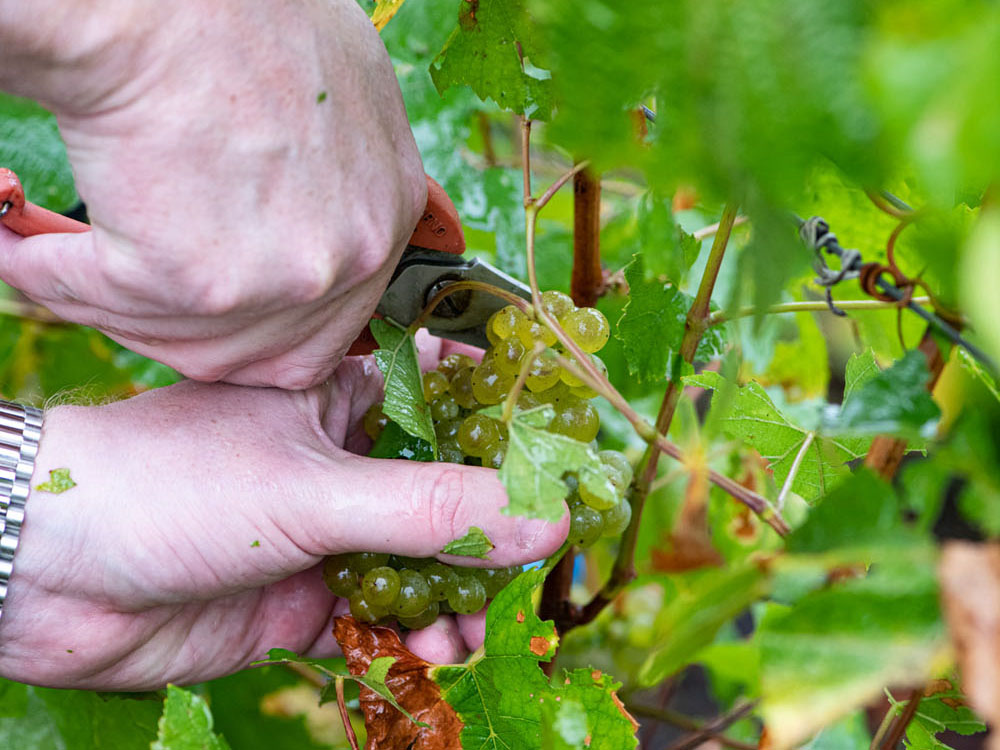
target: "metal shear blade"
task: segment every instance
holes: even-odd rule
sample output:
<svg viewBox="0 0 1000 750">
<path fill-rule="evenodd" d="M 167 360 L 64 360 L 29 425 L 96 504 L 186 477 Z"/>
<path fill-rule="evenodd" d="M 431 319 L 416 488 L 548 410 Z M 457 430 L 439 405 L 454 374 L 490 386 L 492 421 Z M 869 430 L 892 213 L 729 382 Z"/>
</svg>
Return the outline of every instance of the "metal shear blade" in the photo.
<svg viewBox="0 0 1000 750">
<path fill-rule="evenodd" d="M 433 297 L 448 285 L 460 281 L 476 281 L 490 284 L 529 300 L 532 296 L 528 287 L 484 261 L 476 258 L 465 259 L 449 253 L 413 248 L 407 250 L 377 308 L 377 313 L 398 324 L 407 326 L 414 322 Z M 434 335 L 484 348 L 490 346 L 485 327 L 491 315 L 508 304 L 503 299 L 482 291 L 472 290 L 461 290 L 445 298 L 426 321 L 426 328 Z"/>
</svg>

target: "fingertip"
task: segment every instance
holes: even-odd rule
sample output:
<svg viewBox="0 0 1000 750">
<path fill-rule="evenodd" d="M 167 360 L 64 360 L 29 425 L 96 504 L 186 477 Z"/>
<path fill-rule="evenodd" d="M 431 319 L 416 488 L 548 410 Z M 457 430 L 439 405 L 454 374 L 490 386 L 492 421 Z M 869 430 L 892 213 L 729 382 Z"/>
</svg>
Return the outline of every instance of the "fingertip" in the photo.
<svg viewBox="0 0 1000 750">
<path fill-rule="evenodd" d="M 470 651 L 474 651 L 482 646 L 485 639 L 486 615 L 486 608 L 476 613 L 469 615 L 462 615 L 457 617 L 457 621 L 459 630 L 466 648 Z"/>
<path fill-rule="evenodd" d="M 412 631 L 405 639 L 406 647 L 417 656 L 433 664 L 453 664 L 464 660 L 466 655 L 465 642 L 459 626 L 451 616 L 444 616 L 438 618 L 433 624 L 421 630 Z"/>
</svg>

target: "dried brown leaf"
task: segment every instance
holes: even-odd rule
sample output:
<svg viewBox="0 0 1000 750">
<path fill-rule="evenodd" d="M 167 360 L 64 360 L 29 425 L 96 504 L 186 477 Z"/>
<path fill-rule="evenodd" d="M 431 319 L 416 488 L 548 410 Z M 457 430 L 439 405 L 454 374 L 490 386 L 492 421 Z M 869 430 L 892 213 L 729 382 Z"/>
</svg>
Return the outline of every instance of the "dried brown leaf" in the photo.
<svg viewBox="0 0 1000 750">
<path fill-rule="evenodd" d="M 428 676 L 428 670 L 432 665 L 411 653 L 401 642 L 397 633 L 389 628 L 365 625 L 346 615 L 334 621 L 334 635 L 344 653 L 348 668 L 353 675 L 365 674 L 373 658 L 392 657 L 396 659 L 389 670 L 385 682 L 399 703 L 418 721 L 429 725 L 424 728 L 414 723 L 371 690 L 361 687 L 360 702 L 368 735 L 366 750 L 395 750 L 400 747 L 415 750 L 456 750 L 462 747 L 459 738 L 463 724 L 451 706 L 441 698 L 439 686 Z"/>
<path fill-rule="evenodd" d="M 990 738 L 990 750 L 1000 750 L 1000 675 L 1000 544 L 976 544 L 965 542 L 949 542 L 943 549 L 939 571 L 944 608 L 962 675 L 963 688 L 972 705 L 994 729 Z"/>
</svg>

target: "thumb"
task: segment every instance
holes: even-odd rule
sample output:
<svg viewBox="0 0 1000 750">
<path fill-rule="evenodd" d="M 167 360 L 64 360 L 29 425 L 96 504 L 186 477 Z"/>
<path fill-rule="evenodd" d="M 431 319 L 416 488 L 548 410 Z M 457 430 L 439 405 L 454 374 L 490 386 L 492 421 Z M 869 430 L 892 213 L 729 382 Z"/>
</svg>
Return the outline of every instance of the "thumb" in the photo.
<svg viewBox="0 0 1000 750">
<path fill-rule="evenodd" d="M 325 542 L 322 554 L 356 551 L 390 552 L 413 557 L 439 557 L 443 560 L 453 559 L 480 566 L 504 566 L 527 563 L 547 557 L 560 547 L 568 532 L 568 513 L 554 523 L 503 514 L 501 509 L 507 505 L 507 495 L 494 470 L 455 464 L 364 458 L 345 453 L 337 462 L 328 487 L 334 488 L 335 501 L 324 508 L 316 507 L 300 521 L 313 539 L 320 528 Z M 494 545 L 486 560 L 473 562 L 474 558 L 444 555 L 440 552 L 448 543 L 467 534 L 472 526 L 480 528 Z"/>
<path fill-rule="evenodd" d="M 80 318 L 90 306 L 100 307 L 102 298 L 106 296 L 107 282 L 100 271 L 102 264 L 98 262 L 94 231 L 71 234 L 42 234 L 29 237 L 21 237 L 3 226 L 0 230 L 0 278 L 8 284 L 47 306 L 62 317 L 79 322 L 90 323 Z"/>
</svg>

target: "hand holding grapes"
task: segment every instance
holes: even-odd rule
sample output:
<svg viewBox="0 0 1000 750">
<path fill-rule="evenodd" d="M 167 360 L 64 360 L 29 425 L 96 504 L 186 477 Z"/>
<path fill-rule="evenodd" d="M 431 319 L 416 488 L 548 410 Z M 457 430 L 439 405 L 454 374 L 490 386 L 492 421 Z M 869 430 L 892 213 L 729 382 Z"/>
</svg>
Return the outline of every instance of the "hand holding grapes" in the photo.
<svg viewBox="0 0 1000 750">
<path fill-rule="evenodd" d="M 59 495 L 33 490 L 0 629 L 0 674 L 16 680 L 55 686 L 134 690 L 205 680 L 243 668 L 275 646 L 320 656 L 334 653 L 330 617 L 347 609 L 324 585 L 320 570 L 324 556 L 369 550 L 427 558 L 477 524 L 497 546 L 490 559 L 499 566 L 540 559 L 557 549 L 566 535 L 566 522 L 549 524 L 501 515 L 506 496 L 493 471 L 475 467 L 369 459 L 350 453 L 368 444 L 360 424 L 364 411 L 379 395 L 379 379 L 370 358 L 346 360 L 327 385 L 297 392 L 187 382 L 100 407 L 57 407 L 47 412 L 33 486 L 45 479 L 49 470 L 66 467 L 78 485 Z M 445 617 L 437 626 L 411 634 L 408 645 L 437 662 L 460 659 L 476 627 L 456 626 Z"/>
</svg>

